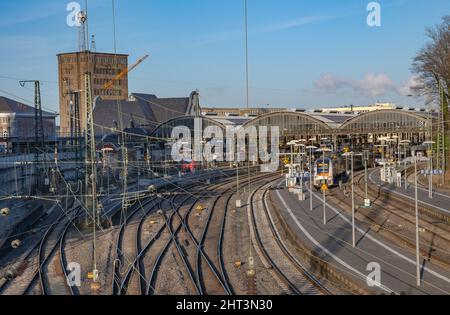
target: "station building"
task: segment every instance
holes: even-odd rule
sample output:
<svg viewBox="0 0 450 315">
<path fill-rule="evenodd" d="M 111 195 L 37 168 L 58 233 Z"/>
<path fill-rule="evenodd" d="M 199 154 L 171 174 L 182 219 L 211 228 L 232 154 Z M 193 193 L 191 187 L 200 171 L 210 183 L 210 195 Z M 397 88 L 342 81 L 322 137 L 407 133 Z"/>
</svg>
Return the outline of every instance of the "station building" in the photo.
<svg viewBox="0 0 450 315">
<path fill-rule="evenodd" d="M 75 52 L 57 54 L 58 65 L 60 112 L 60 134 L 65 135 L 70 135 L 70 124 L 71 118 L 74 114 L 72 107 L 73 105 L 73 96 L 70 92 L 80 92 L 85 90 L 85 86 L 84 73 L 91 72 L 92 95 L 92 99 L 98 96 L 105 100 L 126 100 L 128 96 L 128 74 L 123 75 L 120 79 L 115 81 L 112 88 L 105 89 L 104 86 L 112 80 L 123 71 L 128 68 L 128 55 L 87 51 Z M 84 93 L 80 93 L 79 96 L 80 125 L 82 130 L 86 124 L 86 111 L 85 106 Z"/>
<path fill-rule="evenodd" d="M 22 153 L 33 152 L 33 150 L 35 139 L 35 111 L 34 107 L 22 103 L 2 96 L 0 96 L 0 154 Z M 43 111 L 44 138 L 47 143 L 54 143 L 56 140 L 56 114 Z"/>
</svg>

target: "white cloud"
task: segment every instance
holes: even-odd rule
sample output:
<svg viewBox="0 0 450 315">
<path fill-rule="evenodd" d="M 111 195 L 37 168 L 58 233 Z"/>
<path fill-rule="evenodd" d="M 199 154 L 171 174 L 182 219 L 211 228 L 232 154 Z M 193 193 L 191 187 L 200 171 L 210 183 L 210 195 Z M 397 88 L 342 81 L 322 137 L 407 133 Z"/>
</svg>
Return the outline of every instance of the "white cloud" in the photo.
<svg viewBox="0 0 450 315">
<path fill-rule="evenodd" d="M 338 77 L 331 74 L 327 74 L 315 82 L 315 86 L 320 90 L 327 92 L 335 92 L 339 90 L 346 89 L 365 96 L 376 97 L 384 96 L 390 93 L 393 93 L 403 95 L 407 95 L 411 94 L 411 86 L 415 85 L 415 81 L 413 78 L 404 83 L 399 88 L 388 75 L 383 73 L 377 74 L 371 73 L 367 73 L 362 79 L 358 80 L 342 77 Z"/>
<path fill-rule="evenodd" d="M 407 96 L 412 95 L 416 95 L 416 92 L 414 91 L 414 87 L 418 86 L 419 84 L 418 78 L 414 76 L 412 77 L 401 85 L 399 89 L 399 93 L 402 95 Z"/>
</svg>

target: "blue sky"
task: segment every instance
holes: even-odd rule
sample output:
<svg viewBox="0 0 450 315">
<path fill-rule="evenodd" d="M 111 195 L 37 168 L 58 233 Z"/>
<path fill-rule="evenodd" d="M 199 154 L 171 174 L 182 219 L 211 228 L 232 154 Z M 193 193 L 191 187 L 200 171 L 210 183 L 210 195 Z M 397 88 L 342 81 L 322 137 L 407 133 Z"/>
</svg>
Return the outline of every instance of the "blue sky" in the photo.
<svg viewBox="0 0 450 315">
<path fill-rule="evenodd" d="M 422 105 L 422 100 L 407 97 L 407 88 L 412 77 L 410 69 L 412 58 L 426 41 L 425 27 L 439 23 L 442 16 L 450 13 L 450 0 L 380 0 L 382 12 L 382 27 L 371 28 L 366 24 L 368 0 L 249 0 L 250 105 L 307 108 L 355 104 L 367 104 L 379 101 L 390 101 L 404 106 Z M 193 90 L 200 89 L 202 106 L 220 106 L 241 107 L 245 105 L 245 78 L 243 0 L 116 0 L 118 52 L 130 54 L 130 64 L 146 53 L 152 56 L 130 74 L 130 92 L 152 93 L 161 97 L 186 96 Z M 14 78 L 43 79 L 43 101 L 46 108 L 58 110 L 57 62 L 56 53 L 77 50 L 77 30 L 68 26 L 66 22 L 68 0 L 0 1 L 0 95 L 13 95 L 33 102 L 32 88 L 22 89 Z M 98 51 L 112 52 L 113 47 L 113 32 L 111 0 L 89 0 L 90 32 L 96 36 Z"/>
</svg>

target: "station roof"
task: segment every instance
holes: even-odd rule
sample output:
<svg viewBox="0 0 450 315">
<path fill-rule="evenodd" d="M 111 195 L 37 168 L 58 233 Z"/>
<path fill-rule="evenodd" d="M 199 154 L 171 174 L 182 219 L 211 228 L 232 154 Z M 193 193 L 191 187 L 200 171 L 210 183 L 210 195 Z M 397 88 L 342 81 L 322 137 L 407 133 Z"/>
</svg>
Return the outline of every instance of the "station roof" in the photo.
<svg viewBox="0 0 450 315">
<path fill-rule="evenodd" d="M 283 128 L 286 134 L 308 134 L 312 131 L 323 134 L 330 132 L 334 134 L 349 134 L 370 133 L 376 130 L 382 132 L 423 132 L 429 126 L 430 112 L 405 110 L 403 109 L 382 109 L 360 113 L 335 113 L 323 112 L 322 110 L 312 111 L 298 110 L 288 109 L 275 112 L 263 113 L 254 117 L 229 115 L 231 116 L 218 116 L 224 113 L 224 109 L 219 109 L 218 113 L 214 113 L 213 109 L 208 109 L 206 116 L 225 125 L 243 125 L 247 126 L 252 125 L 268 125 L 272 126 L 277 125 Z M 252 109 L 254 112 L 258 109 Z"/>
<path fill-rule="evenodd" d="M 191 114 L 194 109 L 192 93 L 190 97 L 166 98 L 159 98 L 152 94 L 134 93 L 126 100 L 105 100 L 100 97 L 96 98 L 94 108 L 94 116 L 97 132 L 103 133 L 107 133 L 115 129 L 115 124 L 121 120 L 125 127 L 131 127 L 131 121 L 141 128 L 145 128 L 152 130 L 161 124 L 174 118 Z M 99 131 L 103 128 L 104 132 Z"/>
<path fill-rule="evenodd" d="M 6 97 L 0 96 L 0 114 L 8 114 L 25 115 L 29 116 L 30 115 L 34 115 L 35 111 L 35 110 L 34 106 L 27 105 L 17 101 L 10 99 Z M 47 117 L 56 117 L 57 115 L 49 112 L 43 111 L 43 115 Z"/>
</svg>

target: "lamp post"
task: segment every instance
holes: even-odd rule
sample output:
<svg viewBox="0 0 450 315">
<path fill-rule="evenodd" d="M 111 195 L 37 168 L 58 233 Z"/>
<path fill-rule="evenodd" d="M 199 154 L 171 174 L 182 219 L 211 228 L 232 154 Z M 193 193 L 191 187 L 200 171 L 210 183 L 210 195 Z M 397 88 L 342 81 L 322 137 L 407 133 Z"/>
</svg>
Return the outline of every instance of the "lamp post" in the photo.
<svg viewBox="0 0 450 315">
<path fill-rule="evenodd" d="M 429 168 L 429 198 L 432 199 L 433 199 L 433 172 L 432 155 L 433 157 L 432 146 L 436 143 L 433 141 L 425 141 L 423 144 L 427 146 L 428 146 L 428 150 Z"/>
<path fill-rule="evenodd" d="M 236 152 L 236 179 L 237 191 L 236 208 L 241 208 L 242 205 L 240 195 L 239 178 L 239 154 L 240 153 Z"/>
<path fill-rule="evenodd" d="M 315 146 L 312 145 L 305 148 L 308 150 L 309 150 L 310 154 L 309 155 L 309 164 L 310 176 L 309 180 L 310 192 L 310 210 L 313 211 L 313 170 L 312 163 L 313 151 L 317 150 L 318 148 Z M 311 142 L 311 139 L 310 140 Z"/>
<path fill-rule="evenodd" d="M 355 205 L 354 184 L 354 156 L 357 155 L 362 155 L 360 154 L 356 154 L 353 152 L 349 152 L 344 154 L 344 156 L 349 157 L 350 157 L 351 169 L 351 189 L 352 209 L 352 244 L 355 249 L 356 246 L 356 238 L 355 217 Z"/>
<path fill-rule="evenodd" d="M 365 205 L 366 207 L 370 207 L 371 205 L 371 201 L 368 196 L 368 168 L 369 152 L 368 150 L 364 150 L 363 159 L 364 159 L 365 177 Z"/>
<path fill-rule="evenodd" d="M 418 198 L 418 193 L 417 172 L 417 155 L 414 156 L 415 184 L 415 204 L 416 228 L 416 268 L 417 286 L 421 286 L 420 269 L 420 254 L 419 233 L 419 219 Z"/>
</svg>

